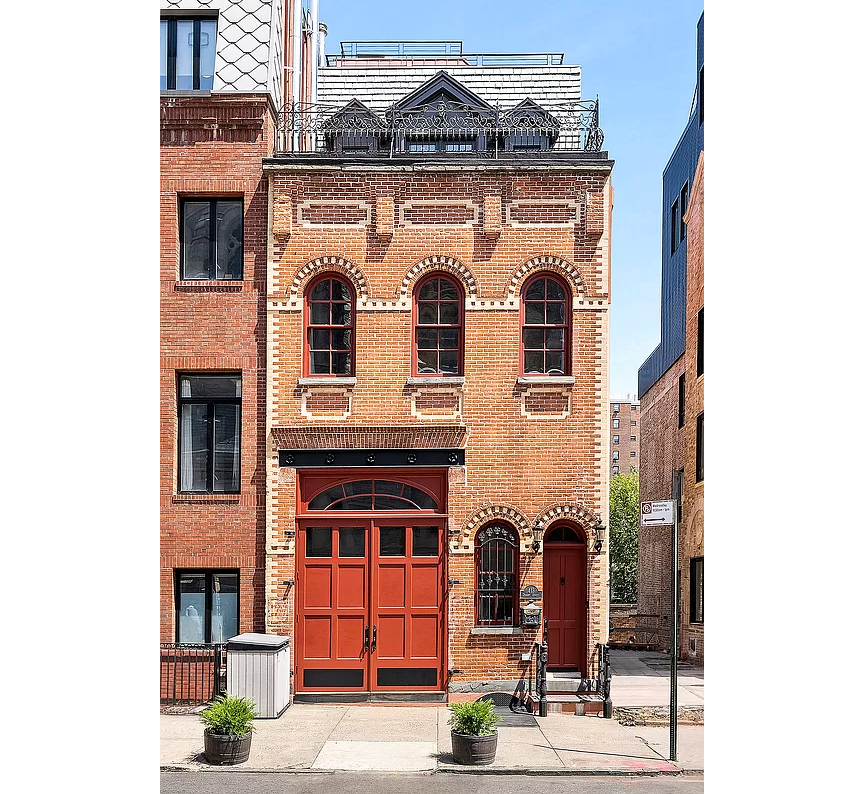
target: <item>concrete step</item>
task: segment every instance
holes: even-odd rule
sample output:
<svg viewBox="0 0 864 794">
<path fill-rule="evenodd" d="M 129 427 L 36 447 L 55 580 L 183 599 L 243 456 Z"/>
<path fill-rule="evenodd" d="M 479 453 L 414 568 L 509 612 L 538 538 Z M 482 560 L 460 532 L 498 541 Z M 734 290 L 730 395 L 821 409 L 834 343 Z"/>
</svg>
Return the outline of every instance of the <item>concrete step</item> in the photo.
<svg viewBox="0 0 864 794">
<path fill-rule="evenodd" d="M 547 694 L 547 713 L 567 713 L 579 716 L 602 715 L 603 711 L 603 698 L 595 693 L 548 693 Z M 532 712 L 536 714 L 539 709 L 539 697 L 536 693 L 532 693 L 528 701 Z"/>
</svg>

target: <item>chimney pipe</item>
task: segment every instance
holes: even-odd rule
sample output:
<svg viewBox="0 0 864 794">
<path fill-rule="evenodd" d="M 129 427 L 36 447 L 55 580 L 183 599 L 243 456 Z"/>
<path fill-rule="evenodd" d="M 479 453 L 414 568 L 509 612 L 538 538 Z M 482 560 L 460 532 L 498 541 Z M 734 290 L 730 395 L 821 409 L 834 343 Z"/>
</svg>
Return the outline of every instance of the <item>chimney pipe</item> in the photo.
<svg viewBox="0 0 864 794">
<path fill-rule="evenodd" d="M 291 28 L 292 42 L 292 77 L 291 100 L 296 105 L 300 100 L 302 43 L 302 0 L 292 0 L 292 24 Z M 300 134 L 295 125 L 293 136 L 293 151 L 299 151 Z"/>
<path fill-rule="evenodd" d="M 321 21 L 319 24 L 319 54 L 318 65 L 322 68 L 327 66 L 326 60 L 325 47 L 327 32 L 327 25 Z"/>
</svg>

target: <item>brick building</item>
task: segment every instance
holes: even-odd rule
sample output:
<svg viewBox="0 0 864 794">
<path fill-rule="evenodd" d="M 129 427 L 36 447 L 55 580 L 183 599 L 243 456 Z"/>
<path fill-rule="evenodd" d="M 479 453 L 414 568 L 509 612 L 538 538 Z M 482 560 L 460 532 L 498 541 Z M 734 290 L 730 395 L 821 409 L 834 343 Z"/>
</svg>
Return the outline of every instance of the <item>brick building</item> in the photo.
<svg viewBox="0 0 864 794">
<path fill-rule="evenodd" d="M 663 226 L 661 299 L 661 342 L 639 369 L 639 395 L 641 411 L 640 458 L 640 500 L 676 500 L 679 504 L 679 613 L 681 617 L 679 651 L 683 656 L 703 662 L 703 604 L 704 560 L 702 496 L 704 467 L 701 462 L 704 449 L 702 408 L 703 364 L 702 165 L 704 145 L 704 15 L 698 23 L 694 98 L 688 123 L 663 173 Z M 639 528 L 638 605 L 640 627 L 650 643 L 666 651 L 670 646 L 670 531 L 668 527 Z"/>
<path fill-rule="evenodd" d="M 514 65 L 501 55 L 494 68 L 448 41 L 439 52 L 404 56 L 382 44 L 350 43 L 319 72 L 319 102 L 285 118 L 279 151 L 264 160 L 272 222 L 267 286 L 266 629 L 293 637 L 294 687 L 298 699 L 411 695 L 465 697 L 477 691 L 526 689 L 538 627 L 521 624 L 520 608 L 534 598 L 549 620 L 550 667 L 579 671 L 586 683 L 597 675 L 598 646 L 608 639 L 608 551 L 598 530 L 608 513 L 608 328 L 612 162 L 602 150 L 596 103 L 580 101 L 581 70 L 557 56 L 538 56 L 533 65 Z M 309 151 L 291 150 L 297 140 L 308 141 Z M 543 594 L 522 595 L 531 584 Z"/>
<path fill-rule="evenodd" d="M 614 401 L 609 403 L 610 419 L 610 457 L 609 461 L 610 471 L 610 478 L 619 473 L 625 474 L 633 470 L 638 471 L 639 467 L 639 435 L 641 427 L 640 417 L 640 406 L 638 402 L 632 402 L 628 399 L 624 401 Z"/>
</svg>

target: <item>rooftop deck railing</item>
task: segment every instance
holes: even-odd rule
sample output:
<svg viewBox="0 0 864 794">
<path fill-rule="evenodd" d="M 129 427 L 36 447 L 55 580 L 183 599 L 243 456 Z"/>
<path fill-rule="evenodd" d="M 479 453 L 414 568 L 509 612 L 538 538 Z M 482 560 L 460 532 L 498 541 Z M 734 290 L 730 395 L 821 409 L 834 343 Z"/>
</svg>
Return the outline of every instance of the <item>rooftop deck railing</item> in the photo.
<svg viewBox="0 0 864 794">
<path fill-rule="evenodd" d="M 339 54 L 327 54 L 326 58 L 328 66 L 340 65 L 345 61 L 380 60 L 413 61 L 451 59 L 465 66 L 514 66 L 563 65 L 564 53 L 464 53 L 462 41 L 350 41 L 341 43 Z"/>
<path fill-rule="evenodd" d="M 574 102 L 505 108 L 500 106 L 477 107 L 451 102 L 405 110 L 392 105 L 376 112 L 358 102 L 337 105 L 298 103 L 288 106 L 279 114 L 276 154 L 303 154 L 369 156 L 379 158 L 413 154 L 418 150 L 429 156 L 467 156 L 496 158 L 513 156 L 542 157 L 561 152 L 599 152 L 602 148 L 604 135 L 599 125 L 599 99 Z M 425 152 L 423 144 L 439 143 L 435 150 Z"/>
</svg>

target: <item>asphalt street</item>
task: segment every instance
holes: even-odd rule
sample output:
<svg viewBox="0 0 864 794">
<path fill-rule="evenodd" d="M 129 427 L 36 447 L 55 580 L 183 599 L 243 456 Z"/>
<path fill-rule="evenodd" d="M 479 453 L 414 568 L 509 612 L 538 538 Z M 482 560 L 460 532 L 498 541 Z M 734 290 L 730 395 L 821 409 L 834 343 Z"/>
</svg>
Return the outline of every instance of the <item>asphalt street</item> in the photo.
<svg viewBox="0 0 864 794">
<path fill-rule="evenodd" d="M 331 794 L 336 790 L 348 794 L 497 794 L 546 794 L 553 791 L 557 794 L 606 794 L 614 792 L 629 794 L 702 794 L 705 785 L 702 776 L 594 776 L 590 775 L 566 776 L 484 775 L 349 772 L 323 773 L 279 773 L 227 771 L 222 770 L 210 772 L 162 772 L 160 791 L 164 794 L 312 794 Z"/>
</svg>

